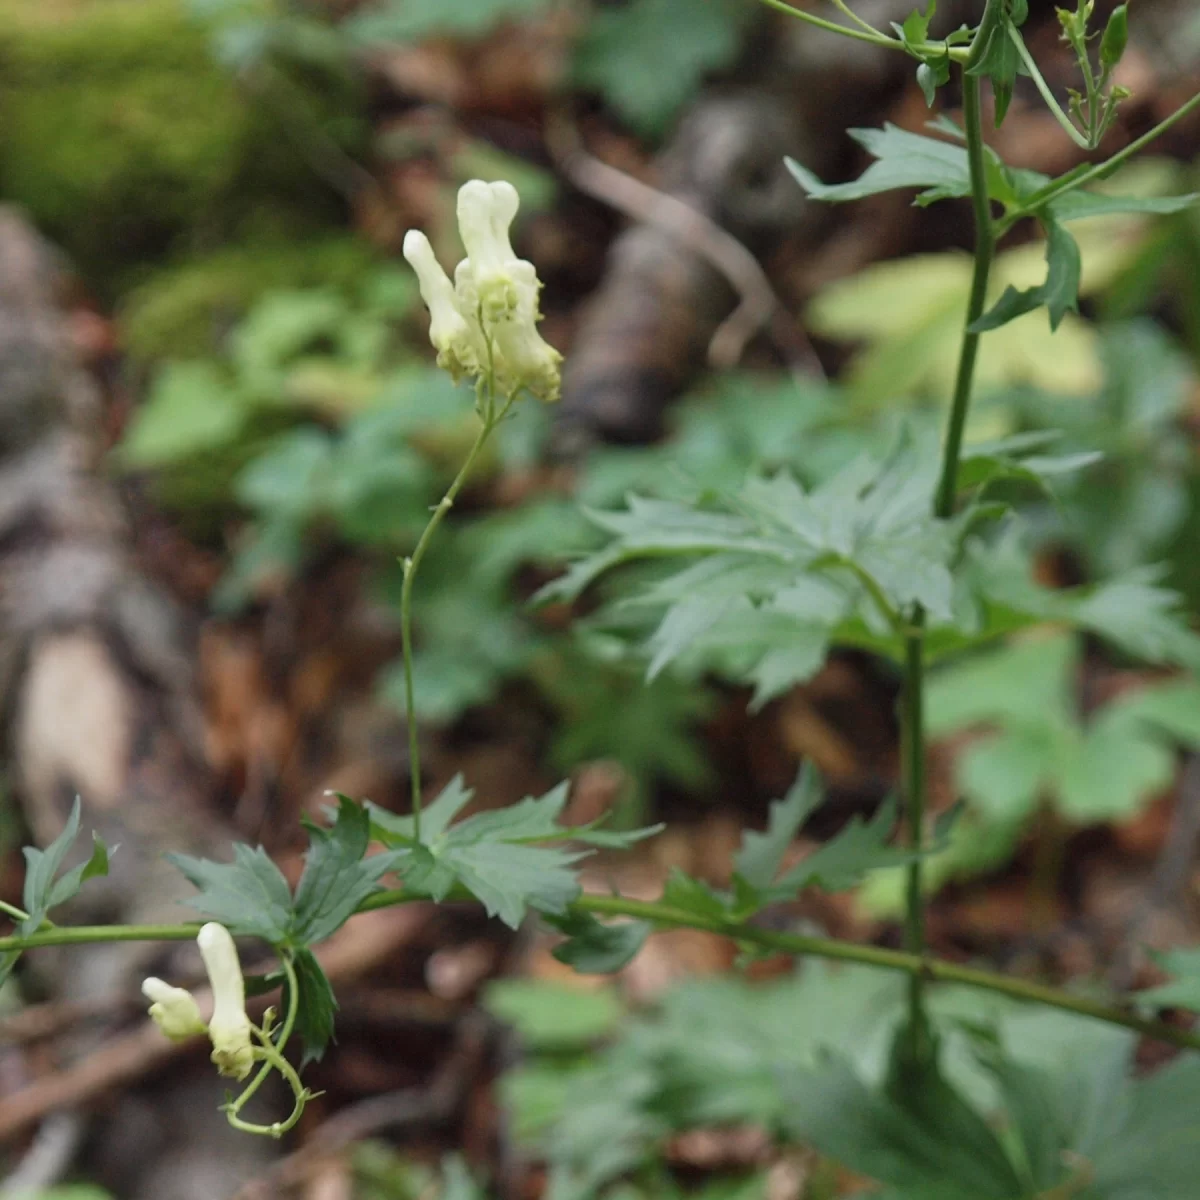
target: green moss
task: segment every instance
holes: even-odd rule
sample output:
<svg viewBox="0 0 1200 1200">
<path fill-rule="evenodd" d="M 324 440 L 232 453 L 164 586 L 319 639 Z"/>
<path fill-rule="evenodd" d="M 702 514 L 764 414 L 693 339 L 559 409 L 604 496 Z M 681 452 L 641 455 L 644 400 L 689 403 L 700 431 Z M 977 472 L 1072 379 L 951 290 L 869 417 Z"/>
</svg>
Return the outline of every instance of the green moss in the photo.
<svg viewBox="0 0 1200 1200">
<path fill-rule="evenodd" d="M 117 279 L 131 265 L 160 257 L 171 249 L 219 244 L 265 209 L 299 225 L 326 222 L 339 208 L 262 103 L 253 103 L 211 56 L 208 31 L 190 18 L 182 0 L 0 0 L 0 195 L 26 208 L 43 229 L 63 245 L 98 287 L 111 294 Z"/>
<path fill-rule="evenodd" d="M 263 294 L 271 290 L 323 286 L 351 290 L 377 260 L 367 243 L 347 235 L 325 236 L 319 240 L 282 242 L 269 240 L 228 247 L 182 263 L 163 267 L 148 275 L 130 290 L 118 314 L 126 351 L 133 360 L 144 363 L 163 359 L 208 357 L 217 351 L 229 330 Z"/>
</svg>

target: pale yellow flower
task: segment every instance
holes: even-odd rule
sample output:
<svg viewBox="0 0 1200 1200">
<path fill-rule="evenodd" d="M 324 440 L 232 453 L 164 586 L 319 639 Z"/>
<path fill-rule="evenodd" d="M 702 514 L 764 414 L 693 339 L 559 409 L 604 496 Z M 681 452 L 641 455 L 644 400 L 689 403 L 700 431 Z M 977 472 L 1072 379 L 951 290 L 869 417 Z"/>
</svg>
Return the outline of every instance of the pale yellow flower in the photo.
<svg viewBox="0 0 1200 1200">
<path fill-rule="evenodd" d="M 245 1010 L 244 982 L 235 943 L 228 930 L 218 923 L 209 922 L 200 929 L 197 940 L 214 996 L 214 1011 L 207 1029 L 213 1046 L 212 1059 L 222 1074 L 240 1080 L 249 1075 L 254 1063 L 251 1024 Z"/>
<path fill-rule="evenodd" d="M 149 1014 L 164 1035 L 174 1041 L 182 1041 L 207 1031 L 196 1001 L 192 994 L 183 988 L 175 987 L 156 977 L 149 977 L 143 981 L 142 992 L 151 1002 Z"/>
</svg>

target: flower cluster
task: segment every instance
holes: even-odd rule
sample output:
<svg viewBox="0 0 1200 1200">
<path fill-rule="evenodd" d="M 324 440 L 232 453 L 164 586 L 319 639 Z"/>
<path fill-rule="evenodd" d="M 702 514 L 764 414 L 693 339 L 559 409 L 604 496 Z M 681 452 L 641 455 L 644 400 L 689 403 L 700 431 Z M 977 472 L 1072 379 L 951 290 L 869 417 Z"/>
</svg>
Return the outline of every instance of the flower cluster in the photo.
<svg viewBox="0 0 1200 1200">
<path fill-rule="evenodd" d="M 254 1062 L 251 1023 L 245 1009 L 244 982 L 236 947 L 228 929 L 211 921 L 200 929 L 197 941 L 210 982 L 214 999 L 213 1016 L 207 1024 L 202 1019 L 197 1002 L 190 992 L 153 977 L 145 979 L 142 991 L 151 1002 L 149 1014 L 167 1038 L 178 1041 L 207 1032 L 213 1044 L 212 1059 L 222 1075 L 242 1080 L 250 1073 Z"/>
<path fill-rule="evenodd" d="M 532 264 L 515 256 L 508 234 L 520 201 L 511 183 L 473 180 L 463 185 L 458 194 L 457 211 L 460 234 L 468 256 L 457 266 L 453 284 L 439 263 L 427 237 L 421 231 L 409 230 L 404 240 L 403 253 L 418 275 L 421 295 L 430 313 L 430 340 L 438 352 L 437 363 L 455 378 L 490 378 L 499 392 L 510 398 L 523 388 L 545 402 L 559 399 L 562 356 L 538 334 L 540 283 Z"/>
</svg>

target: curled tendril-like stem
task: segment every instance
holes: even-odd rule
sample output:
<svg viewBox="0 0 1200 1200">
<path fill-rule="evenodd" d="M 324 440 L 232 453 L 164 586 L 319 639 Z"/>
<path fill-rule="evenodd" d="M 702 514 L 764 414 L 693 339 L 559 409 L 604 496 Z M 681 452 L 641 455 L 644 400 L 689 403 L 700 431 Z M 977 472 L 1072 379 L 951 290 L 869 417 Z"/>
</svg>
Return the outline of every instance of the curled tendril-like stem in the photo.
<svg viewBox="0 0 1200 1200">
<path fill-rule="evenodd" d="M 267 1010 L 261 1027 L 252 1025 L 251 1032 L 262 1044 L 254 1048 L 254 1058 L 263 1064 L 255 1076 L 238 1097 L 227 1102 L 222 1108 L 231 1126 L 246 1133 L 279 1138 L 297 1124 L 309 1100 L 319 1093 L 313 1093 L 304 1085 L 295 1069 L 282 1054 L 294 1029 L 299 1007 L 298 981 L 290 952 L 281 952 L 280 961 L 286 976 L 288 1009 L 278 1035 L 273 1035 L 273 1010 Z M 294 1097 L 293 1110 L 286 1119 L 268 1125 L 244 1121 L 240 1116 L 241 1111 L 273 1071 L 277 1072 L 288 1082 Z"/>
</svg>

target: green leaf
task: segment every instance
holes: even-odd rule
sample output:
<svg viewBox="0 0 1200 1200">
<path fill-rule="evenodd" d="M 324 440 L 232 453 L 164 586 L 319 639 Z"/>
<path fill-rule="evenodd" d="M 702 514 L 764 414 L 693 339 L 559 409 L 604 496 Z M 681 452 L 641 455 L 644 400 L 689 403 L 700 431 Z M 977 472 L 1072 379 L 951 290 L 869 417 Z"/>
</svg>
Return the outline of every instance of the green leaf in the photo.
<svg viewBox="0 0 1200 1200">
<path fill-rule="evenodd" d="M 901 188 L 931 189 L 940 197 L 962 197 L 970 194 L 971 186 L 967 151 L 963 145 L 911 133 L 886 122 L 882 129 L 850 129 L 849 134 L 877 160 L 854 182 L 826 186 L 811 172 L 790 158 L 785 159 L 788 170 L 811 199 L 827 202 L 846 202 Z"/>
<path fill-rule="evenodd" d="M 1155 567 L 1128 572 L 1122 577 L 1073 593 L 1051 593 L 1056 599 L 1047 602 L 1048 609 L 1058 608 L 1060 615 L 1093 632 L 1136 658 L 1153 663 L 1176 664 L 1200 671 L 1200 637 L 1186 625 L 1178 593 L 1158 585 L 1163 572 Z"/>
<path fill-rule="evenodd" d="M 333 456 L 333 443 L 328 434 L 317 428 L 306 426 L 288 432 L 273 440 L 266 450 L 251 461 L 235 478 L 234 493 L 239 502 L 263 516 L 293 520 L 306 519 L 320 514 L 324 505 L 324 490 Z"/>
<path fill-rule="evenodd" d="M 1055 221 L 1062 223 L 1088 218 L 1124 214 L 1164 215 L 1182 211 L 1194 204 L 1200 197 L 1200 192 L 1171 197 L 1149 196 L 1123 196 L 1102 194 L 1076 189 L 1051 202 L 1048 208 Z"/>
<path fill-rule="evenodd" d="M 768 895 L 779 898 L 790 897 L 807 887 L 814 886 L 832 892 L 848 890 L 857 886 L 866 874 L 875 870 L 912 861 L 914 851 L 901 847 L 893 847 L 888 844 L 896 827 L 896 803 L 894 797 L 881 804 L 875 815 L 867 822 L 856 815 L 837 835 L 782 876 L 768 891 Z"/>
<path fill-rule="evenodd" d="M 634 0 L 619 8 L 602 8 L 593 13 L 576 51 L 573 74 L 578 85 L 599 90 L 610 105 L 640 134 L 657 137 L 696 90 L 706 73 L 731 66 L 740 51 L 743 33 L 753 13 L 737 0 L 708 0 L 700 6 L 685 0 Z"/>
<path fill-rule="evenodd" d="M 174 853 L 166 857 L 198 888 L 198 894 L 185 901 L 207 917 L 224 925 L 235 935 L 260 937 L 276 947 L 288 941 L 292 918 L 292 898 L 286 880 L 271 858 L 261 846 L 253 848 L 243 843 L 235 843 L 233 863 L 223 863 Z"/>
<path fill-rule="evenodd" d="M 960 1142 L 953 1122 L 942 1125 L 926 1113 L 911 1114 L 883 1094 L 871 1091 L 844 1061 L 831 1058 L 815 1070 L 797 1077 L 790 1088 L 790 1129 L 821 1151 L 856 1171 L 927 1200 L 964 1200 L 965 1195 L 982 1200 L 1016 1200 L 1021 1194 L 1020 1179 L 994 1138 L 985 1160 L 977 1156 L 977 1147 Z M 965 1103 L 947 1085 L 957 1111 Z"/>
<path fill-rule="evenodd" d="M 1058 789 L 1062 811 L 1071 819 L 1082 822 L 1096 822 L 1133 815 L 1152 795 L 1167 790 L 1175 774 L 1175 755 L 1170 749 L 1138 729 L 1129 727 L 1118 713 L 1115 721 L 1110 713 L 1102 713 L 1091 725 L 1082 739 L 1071 743 L 1058 767 Z"/>
<path fill-rule="evenodd" d="M 548 913 L 560 913 L 580 894 L 580 888 L 572 867 L 585 853 L 554 848 L 494 841 L 448 842 L 437 857 L 484 906 L 486 911 L 514 929 L 519 927 L 529 907 Z"/>
<path fill-rule="evenodd" d="M 25 864 L 25 884 L 21 905 L 30 917 L 17 925 L 18 934 L 24 936 L 36 932 L 51 909 L 75 897 L 85 882 L 99 875 L 108 875 L 108 847 L 93 833 L 91 856 L 84 862 L 58 875 L 79 834 L 79 818 L 83 809 L 77 796 L 61 833 L 43 851 L 31 845 L 24 848 Z"/>
<path fill-rule="evenodd" d="M 26 865 L 22 904 L 27 917 L 16 924 L 15 933 L 20 936 L 29 936 L 41 927 L 50 910 L 73 898 L 89 878 L 108 875 L 109 853 L 103 841 L 94 833 L 91 854 L 86 861 L 60 873 L 64 862 L 72 850 L 78 836 L 81 817 L 81 801 L 77 796 L 61 833 L 46 848 L 27 847 L 23 849 Z M 0 983 L 6 979 L 19 959 L 20 951 L 0 955 Z"/>
<path fill-rule="evenodd" d="M 995 1047 L 979 1055 L 980 1062 L 995 1080 L 1005 1112 L 1013 1129 L 1015 1144 L 1020 1156 L 1024 1188 L 1031 1193 L 1041 1194 L 1064 1183 L 1070 1176 L 1071 1170 L 1064 1156 L 1067 1145 L 1065 1122 L 1056 1108 L 1052 1078 L 1044 1071 L 1015 1060 Z"/>
<path fill-rule="evenodd" d="M 302 1066 L 321 1059 L 328 1044 L 333 1039 L 334 1019 L 337 1003 L 331 985 L 320 964 L 309 949 L 301 949 L 294 954 L 293 964 L 297 977 L 299 1002 L 295 1028 L 302 1045 Z"/>
<path fill-rule="evenodd" d="M 1148 686 L 1123 694 L 1107 706 L 1106 712 L 1111 720 L 1143 725 L 1162 734 L 1167 740 L 1194 750 L 1200 749 L 1200 684 L 1191 679 L 1178 679 Z"/>
<path fill-rule="evenodd" d="M 473 789 L 467 789 L 462 774 L 456 774 L 434 800 L 422 806 L 421 829 L 423 840 L 428 843 L 441 837 L 454 819 L 473 798 Z M 366 807 L 371 821 L 373 835 L 387 847 L 406 847 L 415 840 L 414 822 L 412 816 L 400 816 L 369 802 Z"/>
<path fill-rule="evenodd" d="M 629 921 L 605 924 L 587 912 L 571 912 L 561 916 L 547 916 L 543 918 L 568 939 L 553 948 L 552 955 L 581 974 L 611 974 L 620 970 L 638 954 L 652 930 L 650 923 L 643 921 Z"/>
<path fill-rule="evenodd" d="M 1156 1009 L 1179 1008 L 1200 1011 L 1200 948 L 1187 948 L 1153 953 L 1153 958 L 1162 969 L 1173 977 L 1169 982 L 1138 991 L 1135 996 L 1139 1003 Z"/>
<path fill-rule="evenodd" d="M 661 902 L 670 908 L 691 914 L 703 919 L 726 919 L 730 914 L 729 899 L 716 891 L 704 881 L 690 877 L 675 867 L 669 874 L 664 886 Z"/>
<path fill-rule="evenodd" d="M 1093 713 L 1086 728 L 1081 721 L 1073 695 L 1078 667 L 1078 639 L 1070 635 L 1032 639 L 979 656 L 961 666 L 936 674 L 927 690 L 927 726 L 933 735 L 943 734 L 985 723 L 997 726 L 997 732 L 966 747 L 957 757 L 956 776 L 964 793 L 990 821 L 1005 824 L 1029 817 L 1041 796 L 1053 798 L 1060 812 L 1072 821 L 1091 823 L 1127 817 L 1169 784 L 1174 772 L 1174 753 L 1166 744 L 1173 736 L 1169 724 L 1155 722 L 1153 702 L 1140 711 L 1136 696 L 1123 698 Z M 1179 692 L 1185 704 L 1200 702 L 1200 693 Z M 1200 733 L 1200 714 L 1188 713 L 1183 725 L 1196 724 Z"/>
<path fill-rule="evenodd" d="M 854 460 L 817 486 L 807 490 L 786 472 L 750 479 L 736 495 L 711 498 L 701 510 L 688 503 L 631 497 L 625 511 L 592 514 L 596 523 L 613 535 L 610 544 L 578 563 L 540 593 L 540 599 L 572 599 L 598 576 L 621 564 L 639 559 L 668 559 L 681 564 L 624 604 L 622 612 L 660 616 L 649 645 L 656 670 L 679 658 L 681 668 L 693 673 L 713 668 L 756 684 L 755 706 L 819 669 L 827 647 L 848 627 L 876 632 L 894 653 L 901 652 L 896 630 L 900 614 L 920 603 L 932 620 L 949 618 L 954 588 L 948 565 L 955 551 L 956 525 L 931 516 L 933 486 L 939 469 L 936 439 L 904 428 L 883 462 L 865 456 Z"/>
<path fill-rule="evenodd" d="M 888 1071 L 884 1084 L 884 1095 L 916 1126 L 935 1135 L 973 1163 L 975 1171 L 996 1181 L 1005 1194 L 1016 1194 L 1022 1185 L 1014 1165 L 990 1124 L 947 1077 L 939 1061 L 941 1044 L 935 1031 L 935 1053 L 931 1056 L 913 1053 L 909 1026 L 906 1021 L 897 1028 L 890 1051 Z"/>
<path fill-rule="evenodd" d="M 294 898 L 291 937 L 304 945 L 311 945 L 328 937 L 343 925 L 367 897 L 380 888 L 379 879 L 396 865 L 396 854 L 385 853 L 365 858 L 370 838 L 370 818 L 366 809 L 347 797 L 339 795 L 335 824 L 327 830 L 314 825 L 308 825 L 310 845 Z"/>
<path fill-rule="evenodd" d="M 614 1030 L 622 1016 L 622 1007 L 612 987 L 587 988 L 533 980 L 503 980 L 490 982 L 484 991 L 483 1005 L 493 1016 L 514 1026 L 530 1049 L 562 1050 L 582 1046 L 605 1036 Z"/>
<path fill-rule="evenodd" d="M 1019 291 L 1010 285 L 992 308 L 970 326 L 970 333 L 982 333 L 996 329 L 1025 314 L 1044 305 L 1049 311 L 1051 329 L 1056 331 L 1067 311 L 1078 312 L 1078 295 L 1082 265 L 1081 253 L 1077 242 L 1058 221 L 1048 220 L 1045 224 L 1047 235 L 1046 255 L 1048 268 L 1045 282 L 1038 287 Z"/>
<path fill-rule="evenodd" d="M 1010 18 L 1004 17 L 989 39 L 984 53 L 978 62 L 967 70 L 973 75 L 989 78 L 992 84 L 995 103 L 995 125 L 997 129 L 1002 125 L 1012 98 L 1016 76 L 1022 69 L 1021 58 L 1010 32 L 1016 27 Z"/>
<path fill-rule="evenodd" d="M 774 881 L 786 852 L 802 825 L 822 801 L 822 786 L 819 774 L 811 762 L 805 762 L 794 784 L 785 797 L 770 806 L 767 832 L 759 833 L 747 830 L 743 835 L 741 846 L 733 861 L 735 873 L 753 888 L 760 890 L 767 888 Z"/>
<path fill-rule="evenodd" d="M 994 737 L 981 740 L 966 748 L 956 762 L 956 776 L 963 792 L 989 821 L 1004 823 L 1028 818 L 1034 811 L 1043 788 L 1053 781 L 1059 740 L 1048 730 L 1023 726 L 1003 730 Z"/>
<path fill-rule="evenodd" d="M 119 449 L 119 460 L 128 467 L 138 469 L 161 467 L 180 462 L 199 452 L 227 446 L 242 433 L 250 410 L 249 404 L 214 363 L 206 361 L 170 363 L 157 377 L 146 399 L 133 416 Z"/>
<path fill-rule="evenodd" d="M 357 11 L 341 24 L 341 29 L 357 45 L 367 47 L 391 42 L 416 40 L 438 34 L 446 34 L 478 37 L 503 20 L 535 19 L 547 8 L 550 0 L 441 0 L 437 6 L 416 5 L 406 0 L 388 0 L 384 4 Z"/>
<path fill-rule="evenodd" d="M 530 907 L 544 914 L 561 914 L 581 892 L 573 867 L 588 851 L 530 843 L 574 840 L 596 844 L 628 844 L 657 831 L 641 829 L 619 837 L 587 827 L 572 830 L 557 823 L 568 794 L 568 783 L 562 783 L 540 798 L 529 797 L 509 807 L 481 812 L 452 825 L 453 818 L 472 798 L 459 776 L 422 813 L 420 844 L 414 840 L 412 817 L 399 817 L 372 805 L 368 807 L 375 835 L 395 852 L 392 861 L 399 866 L 406 885 L 442 900 L 456 882 L 476 897 L 490 914 L 517 929 Z"/>
</svg>

